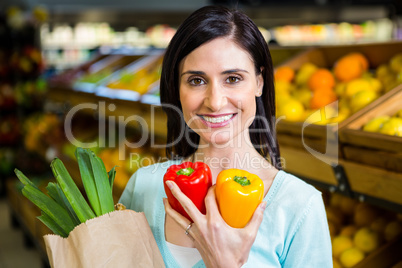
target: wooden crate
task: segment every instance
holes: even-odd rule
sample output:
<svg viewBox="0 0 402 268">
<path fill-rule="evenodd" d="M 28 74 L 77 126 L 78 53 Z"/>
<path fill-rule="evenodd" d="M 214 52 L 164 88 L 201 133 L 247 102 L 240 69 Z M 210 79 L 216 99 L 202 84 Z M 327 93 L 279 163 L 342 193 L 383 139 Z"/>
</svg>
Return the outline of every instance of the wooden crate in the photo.
<svg viewBox="0 0 402 268">
<path fill-rule="evenodd" d="M 273 66 L 275 66 L 279 65 L 289 59 L 304 51 L 306 51 L 306 47 L 284 47 L 272 45 L 270 45 L 269 48 L 272 60 Z"/>
<path fill-rule="evenodd" d="M 376 105 L 359 117 L 351 121 L 343 128 L 339 131 L 339 135 L 343 153 L 345 159 L 388 170 L 402 173 L 402 137 L 386 135 L 385 134 L 363 131 L 362 128 L 367 122 L 376 117 L 382 115 L 394 115 L 398 110 L 402 109 L 402 84 L 397 87 L 395 94 Z"/>
<path fill-rule="evenodd" d="M 402 174 L 395 172 L 386 171 L 386 170 L 356 163 L 351 161 L 341 160 L 327 156 L 316 156 L 306 151 L 284 146 L 283 145 L 280 149 L 285 171 L 289 172 L 294 174 L 317 182 L 335 186 L 339 186 L 339 184 L 334 171 L 332 165 L 338 164 L 342 166 L 346 174 L 351 191 L 397 204 L 402 206 Z"/>
<path fill-rule="evenodd" d="M 322 153 L 326 153 L 326 145 L 328 141 L 338 142 L 338 132 L 351 122 L 368 112 L 372 108 L 394 94 L 398 89 L 393 89 L 365 107 L 338 124 L 322 125 L 310 124 L 307 126 L 302 122 L 291 122 L 283 120 L 279 120 L 277 124 L 278 141 L 284 145 L 295 146 L 300 149 L 304 149 L 304 143 L 312 142 L 310 147 Z M 370 63 L 370 68 L 377 68 L 380 64 L 388 62 L 391 57 L 402 51 L 402 42 L 391 42 L 387 43 L 375 44 L 355 45 L 333 46 L 314 48 L 301 53 L 280 65 L 282 66 L 288 66 L 296 70 L 300 68 L 303 63 L 310 62 L 320 67 L 331 68 L 340 57 L 352 52 L 361 52 L 367 57 Z M 335 156 L 342 155 L 343 151 L 339 148 L 331 154 Z"/>
<path fill-rule="evenodd" d="M 345 171 L 351 190 L 360 194 L 366 195 L 390 202 L 400 205 L 402 205 L 402 174 L 400 173 L 388 171 L 384 169 L 378 168 L 356 163 L 350 161 L 342 160 L 341 163 Z"/>
<path fill-rule="evenodd" d="M 336 178 L 332 167 L 330 163 L 336 163 L 337 159 L 331 159 L 329 156 L 325 159 L 321 159 L 317 158 L 313 155 L 303 150 L 295 149 L 291 147 L 281 146 L 280 151 L 284 170 L 293 174 L 307 178 L 312 180 L 330 185 L 338 186 L 338 182 Z"/>
</svg>

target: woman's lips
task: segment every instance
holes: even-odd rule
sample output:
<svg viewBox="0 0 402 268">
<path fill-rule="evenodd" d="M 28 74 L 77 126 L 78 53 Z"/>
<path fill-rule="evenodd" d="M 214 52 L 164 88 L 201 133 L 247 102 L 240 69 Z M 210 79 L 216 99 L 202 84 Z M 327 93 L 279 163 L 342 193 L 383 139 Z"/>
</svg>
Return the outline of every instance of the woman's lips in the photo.
<svg viewBox="0 0 402 268">
<path fill-rule="evenodd" d="M 229 114 L 213 115 L 199 115 L 205 125 L 212 128 L 216 128 L 225 126 L 230 123 L 237 114 L 237 113 L 233 114 Z"/>
</svg>

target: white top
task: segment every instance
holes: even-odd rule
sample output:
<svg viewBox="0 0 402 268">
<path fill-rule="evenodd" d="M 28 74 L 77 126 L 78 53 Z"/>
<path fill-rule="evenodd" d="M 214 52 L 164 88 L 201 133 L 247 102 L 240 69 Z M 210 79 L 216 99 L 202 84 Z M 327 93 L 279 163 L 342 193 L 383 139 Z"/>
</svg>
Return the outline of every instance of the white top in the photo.
<svg viewBox="0 0 402 268">
<path fill-rule="evenodd" d="M 199 262 L 202 258 L 198 250 L 195 248 L 186 247 L 180 246 L 170 243 L 166 241 L 166 243 L 171 253 L 175 259 L 178 264 L 183 268 L 190 268 L 192 267 Z"/>
</svg>

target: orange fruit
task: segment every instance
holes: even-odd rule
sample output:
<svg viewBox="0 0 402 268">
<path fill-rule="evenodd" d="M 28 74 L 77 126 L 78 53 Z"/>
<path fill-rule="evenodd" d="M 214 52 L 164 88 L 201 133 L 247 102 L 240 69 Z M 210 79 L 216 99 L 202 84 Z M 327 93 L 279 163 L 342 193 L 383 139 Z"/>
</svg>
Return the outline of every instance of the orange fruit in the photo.
<svg viewBox="0 0 402 268">
<path fill-rule="evenodd" d="M 308 82 L 308 85 L 311 90 L 314 91 L 321 88 L 330 88 L 332 89 L 335 85 L 335 80 L 333 75 L 329 70 L 324 68 L 320 68 L 311 75 Z"/>
<path fill-rule="evenodd" d="M 365 71 L 369 69 L 369 64 L 368 59 L 361 53 L 357 52 L 353 52 L 347 55 L 347 57 L 349 57 L 358 61 L 362 64 L 363 68 Z"/>
<path fill-rule="evenodd" d="M 317 90 L 313 93 L 312 99 L 311 97 L 310 102 L 310 108 L 312 109 L 316 109 L 321 108 L 337 100 L 337 96 L 333 90 L 326 88 L 328 89 L 323 88 L 325 89 Z"/>
<path fill-rule="evenodd" d="M 361 76 L 365 70 L 365 65 L 359 57 L 355 57 L 346 55 L 338 60 L 335 64 L 334 70 L 334 74 L 337 79 L 342 82 L 347 82 L 357 78 L 362 77 Z"/>
<path fill-rule="evenodd" d="M 281 66 L 276 69 L 274 74 L 275 80 L 278 80 L 290 82 L 294 79 L 295 75 L 295 71 L 291 68 L 287 66 Z"/>
</svg>

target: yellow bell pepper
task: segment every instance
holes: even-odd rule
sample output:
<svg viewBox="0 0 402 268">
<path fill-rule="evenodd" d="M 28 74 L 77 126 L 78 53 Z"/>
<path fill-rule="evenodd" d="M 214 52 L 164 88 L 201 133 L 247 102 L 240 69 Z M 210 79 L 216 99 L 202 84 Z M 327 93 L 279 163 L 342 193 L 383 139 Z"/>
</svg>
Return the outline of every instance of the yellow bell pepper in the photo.
<svg viewBox="0 0 402 268">
<path fill-rule="evenodd" d="M 264 193 L 264 185 L 262 180 L 256 175 L 240 169 L 229 169 L 219 172 L 216 183 L 216 194 L 218 206 L 221 214 L 226 223 L 232 227 L 237 228 L 243 228 L 250 220 L 255 210 L 262 201 Z"/>
</svg>

